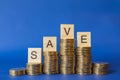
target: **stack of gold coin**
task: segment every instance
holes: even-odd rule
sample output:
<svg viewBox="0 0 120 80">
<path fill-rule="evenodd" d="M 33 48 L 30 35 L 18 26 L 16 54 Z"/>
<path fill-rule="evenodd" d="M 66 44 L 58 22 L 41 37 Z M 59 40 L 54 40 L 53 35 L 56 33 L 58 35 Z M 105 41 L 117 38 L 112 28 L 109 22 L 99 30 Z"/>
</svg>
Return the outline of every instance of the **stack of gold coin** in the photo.
<svg viewBox="0 0 120 80">
<path fill-rule="evenodd" d="M 63 74 L 74 74 L 75 60 L 74 52 L 74 48 L 75 40 L 73 39 L 61 39 L 60 46 L 60 73 Z"/>
<path fill-rule="evenodd" d="M 93 73 L 99 75 L 103 75 L 108 73 L 108 63 L 104 62 L 94 62 L 93 65 Z"/>
<path fill-rule="evenodd" d="M 81 75 L 85 75 L 93 73 L 92 72 L 92 62 L 91 51 L 91 47 L 77 47 L 76 50 L 76 73 Z"/>
<path fill-rule="evenodd" d="M 44 52 L 44 67 L 43 72 L 46 74 L 57 74 L 58 72 L 58 53 L 55 51 L 47 51 L 49 52 Z"/>
<path fill-rule="evenodd" d="M 27 74 L 30 75 L 37 75 L 42 74 L 42 64 L 40 63 L 27 63 L 26 70 L 27 68 Z"/>
<path fill-rule="evenodd" d="M 24 68 L 14 68 L 9 70 L 9 74 L 12 76 L 16 76 L 25 75 L 26 73 L 26 69 Z"/>
</svg>

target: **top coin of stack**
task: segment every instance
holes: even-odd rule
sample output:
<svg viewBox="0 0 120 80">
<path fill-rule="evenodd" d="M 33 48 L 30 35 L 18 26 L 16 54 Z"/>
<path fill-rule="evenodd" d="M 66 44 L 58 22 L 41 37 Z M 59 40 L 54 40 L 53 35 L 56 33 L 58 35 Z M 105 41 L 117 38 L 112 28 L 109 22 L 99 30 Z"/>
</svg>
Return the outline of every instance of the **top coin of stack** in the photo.
<svg viewBox="0 0 120 80">
<path fill-rule="evenodd" d="M 91 68 L 92 70 L 92 64 L 91 51 L 91 47 L 77 47 L 76 50 L 76 73 L 79 74 L 83 75 L 84 74 L 91 74 L 92 73 Z"/>
<path fill-rule="evenodd" d="M 26 69 L 24 68 L 14 68 L 9 70 L 9 74 L 12 76 L 16 76 L 25 75 L 26 73 Z"/>
<path fill-rule="evenodd" d="M 108 66 L 109 64 L 105 62 L 94 62 L 93 65 L 93 73 L 99 75 L 103 75 L 108 73 Z"/>
<path fill-rule="evenodd" d="M 74 52 L 74 48 L 75 40 L 73 39 L 61 39 L 60 46 L 60 73 L 63 74 L 74 74 L 74 69 L 75 61 Z"/>
<path fill-rule="evenodd" d="M 27 74 L 30 75 L 37 75 L 42 74 L 42 64 L 40 63 L 27 63 L 26 70 L 27 68 Z"/>
<path fill-rule="evenodd" d="M 58 72 L 58 53 L 55 51 L 46 51 L 48 52 L 44 52 L 44 67 L 43 72 L 46 74 L 57 74 Z"/>
</svg>

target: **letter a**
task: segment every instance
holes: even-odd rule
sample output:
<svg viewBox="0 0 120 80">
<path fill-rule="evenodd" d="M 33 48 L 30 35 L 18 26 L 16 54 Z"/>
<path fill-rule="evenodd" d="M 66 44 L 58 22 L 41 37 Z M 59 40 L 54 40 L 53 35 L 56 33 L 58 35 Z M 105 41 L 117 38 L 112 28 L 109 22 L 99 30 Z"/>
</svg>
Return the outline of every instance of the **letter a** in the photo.
<svg viewBox="0 0 120 80">
<path fill-rule="evenodd" d="M 46 47 L 50 46 L 53 47 L 51 40 L 49 40 L 47 46 Z"/>
</svg>

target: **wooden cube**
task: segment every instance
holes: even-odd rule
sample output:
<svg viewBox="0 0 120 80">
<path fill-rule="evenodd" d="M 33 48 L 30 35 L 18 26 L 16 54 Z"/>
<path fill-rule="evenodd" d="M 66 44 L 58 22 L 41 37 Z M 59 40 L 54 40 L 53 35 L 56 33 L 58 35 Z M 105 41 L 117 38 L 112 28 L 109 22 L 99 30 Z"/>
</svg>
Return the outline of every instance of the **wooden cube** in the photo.
<svg viewBox="0 0 120 80">
<path fill-rule="evenodd" d="M 45 36 L 47 37 L 43 37 L 43 51 L 56 51 L 57 47 L 57 37 L 49 37 Z"/>
<path fill-rule="evenodd" d="M 74 24 L 61 24 L 61 39 L 73 39 L 74 37 Z"/>
<path fill-rule="evenodd" d="M 42 58 L 42 49 L 40 48 L 28 48 L 28 63 L 41 63 L 42 61 L 41 62 Z"/>
<path fill-rule="evenodd" d="M 80 47 L 91 47 L 91 32 L 77 32 L 77 46 Z"/>
</svg>

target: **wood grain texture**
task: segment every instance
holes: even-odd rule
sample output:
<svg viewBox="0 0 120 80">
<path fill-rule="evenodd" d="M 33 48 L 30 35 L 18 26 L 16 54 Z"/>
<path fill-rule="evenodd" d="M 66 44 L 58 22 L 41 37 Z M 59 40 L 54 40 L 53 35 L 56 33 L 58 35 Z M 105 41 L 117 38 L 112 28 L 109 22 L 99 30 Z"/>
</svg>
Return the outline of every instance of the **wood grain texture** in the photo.
<svg viewBox="0 0 120 80">
<path fill-rule="evenodd" d="M 60 34 L 61 32 L 61 39 L 73 39 L 74 37 L 74 24 L 62 24 L 60 25 L 61 29 Z"/>
<path fill-rule="evenodd" d="M 57 47 L 57 37 L 50 36 L 48 37 L 43 37 L 43 51 L 56 51 Z"/>
<path fill-rule="evenodd" d="M 28 48 L 28 63 L 41 63 L 42 57 L 42 49 L 40 48 Z"/>
<path fill-rule="evenodd" d="M 91 32 L 77 32 L 77 46 L 80 47 L 91 47 Z"/>
</svg>

